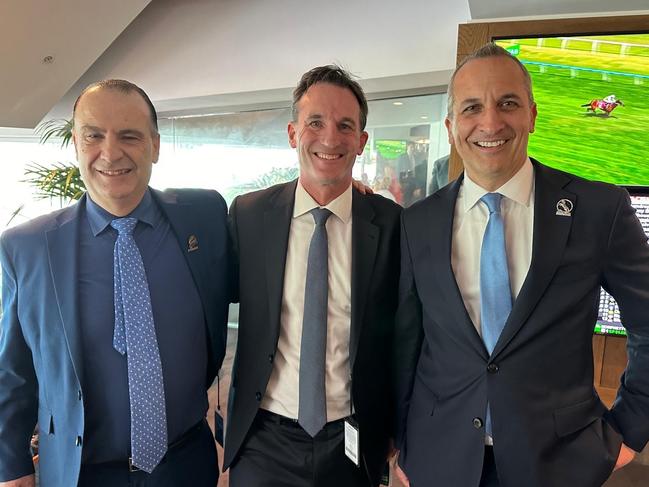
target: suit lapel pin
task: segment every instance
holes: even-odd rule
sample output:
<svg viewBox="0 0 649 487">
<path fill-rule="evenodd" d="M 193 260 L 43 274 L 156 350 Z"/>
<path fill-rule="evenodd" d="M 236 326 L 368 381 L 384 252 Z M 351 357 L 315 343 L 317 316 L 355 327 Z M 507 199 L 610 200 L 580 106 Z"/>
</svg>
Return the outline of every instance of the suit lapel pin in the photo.
<svg viewBox="0 0 649 487">
<path fill-rule="evenodd" d="M 192 234 L 192 235 L 189 236 L 188 241 L 188 252 L 192 252 L 198 250 L 198 240 L 196 236 Z"/>
<path fill-rule="evenodd" d="M 570 217 L 573 209 L 573 204 L 571 200 L 565 199 L 561 199 L 557 202 L 556 209 L 556 215 L 561 216 L 566 216 Z"/>
</svg>

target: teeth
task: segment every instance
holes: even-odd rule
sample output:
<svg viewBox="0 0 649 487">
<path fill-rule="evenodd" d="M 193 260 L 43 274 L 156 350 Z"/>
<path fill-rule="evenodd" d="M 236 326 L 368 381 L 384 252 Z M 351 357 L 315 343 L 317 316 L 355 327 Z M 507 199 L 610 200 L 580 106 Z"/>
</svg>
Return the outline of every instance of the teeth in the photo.
<svg viewBox="0 0 649 487">
<path fill-rule="evenodd" d="M 105 175 L 114 176 L 124 174 L 125 174 L 131 170 L 127 169 L 120 169 L 118 170 L 100 170 L 98 171 Z"/>
<path fill-rule="evenodd" d="M 316 152 L 316 156 L 323 159 L 330 160 L 338 159 L 341 156 L 337 154 L 330 154 L 322 153 L 318 152 L 317 154 Z"/>
<path fill-rule="evenodd" d="M 482 147 L 488 148 L 495 147 L 499 146 L 505 143 L 505 140 L 500 140 L 496 141 L 480 141 L 476 142 L 476 144 Z"/>
</svg>

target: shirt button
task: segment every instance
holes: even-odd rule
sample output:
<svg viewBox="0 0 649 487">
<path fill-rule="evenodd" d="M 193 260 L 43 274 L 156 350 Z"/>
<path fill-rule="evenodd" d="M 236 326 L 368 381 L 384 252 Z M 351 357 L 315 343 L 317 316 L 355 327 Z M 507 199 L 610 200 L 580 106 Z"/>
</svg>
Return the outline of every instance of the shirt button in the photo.
<svg viewBox="0 0 649 487">
<path fill-rule="evenodd" d="M 498 372 L 499 371 L 499 367 L 498 365 L 494 363 L 490 363 L 487 367 L 487 371 L 490 373 L 494 374 Z"/>
<path fill-rule="evenodd" d="M 82 446 L 82 438 L 81 436 L 77 436 L 75 443 L 75 446 L 79 447 Z"/>
<path fill-rule="evenodd" d="M 479 417 L 475 417 L 474 419 L 473 417 L 473 424 L 474 428 L 478 429 L 482 428 L 483 424 L 483 422 Z"/>
<path fill-rule="evenodd" d="M 262 395 L 258 390 L 255 394 L 256 399 L 257 401 L 261 401 L 262 397 Z"/>
</svg>

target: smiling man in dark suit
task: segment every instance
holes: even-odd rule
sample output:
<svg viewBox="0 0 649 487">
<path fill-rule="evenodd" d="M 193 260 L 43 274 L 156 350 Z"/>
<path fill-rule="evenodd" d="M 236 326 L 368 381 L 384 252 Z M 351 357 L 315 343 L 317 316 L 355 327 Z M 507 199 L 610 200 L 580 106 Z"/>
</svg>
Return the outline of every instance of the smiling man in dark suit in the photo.
<svg viewBox="0 0 649 487">
<path fill-rule="evenodd" d="M 649 439 L 649 262 L 649 250 L 646 237 L 624 190 L 608 184 L 591 182 L 545 166 L 527 157 L 528 135 L 533 132 L 537 113 L 528 71 L 504 49 L 490 43 L 460 64 L 450 80 L 447 125 L 450 141 L 464 161 L 464 176 L 402 214 L 402 268 L 396 338 L 398 376 L 397 444 L 402 477 L 413 486 L 600 487 L 614 469 L 627 464 Z M 612 410 L 607 410 L 594 390 L 592 342 L 600 285 L 610 292 L 620 305 L 628 333 L 629 361 Z"/>
<path fill-rule="evenodd" d="M 107 80 L 89 86 L 75 102 L 73 140 L 87 194 L 76 204 L 5 231 L 0 242 L 3 314 L 0 329 L 0 485 L 10 487 L 34 486 L 34 474 L 28 441 L 38 420 L 41 487 L 150 485 L 174 487 L 187 485 L 213 487 L 218 477 L 215 443 L 205 420 L 208 388 L 223 360 L 229 297 L 226 204 L 218 192 L 201 190 L 156 191 L 147 186 L 161 146 L 155 110 L 145 91 L 125 80 Z"/>
<path fill-rule="evenodd" d="M 367 116 L 367 103 L 359 85 L 337 66 L 322 66 L 305 73 L 293 95 L 293 120 L 288 125 L 289 144 L 297 150 L 300 168 L 299 180 L 236 198 L 231 207 L 232 234 L 238 256 L 240 315 L 238 342 L 232 381 L 229 421 L 226 430 L 225 467 L 230 466 L 230 484 L 234 487 L 250 487 L 270 485 L 301 486 L 376 486 L 389 449 L 391 406 L 389 399 L 389 358 L 396 304 L 398 273 L 398 226 L 400 207 L 378 195 L 363 195 L 352 188 L 352 166 L 364 148 L 368 135 L 364 130 Z M 348 442 L 358 441 L 359 451 L 349 444 L 355 462 L 345 456 L 345 430 L 355 428 L 357 432 L 348 431 Z"/>
</svg>

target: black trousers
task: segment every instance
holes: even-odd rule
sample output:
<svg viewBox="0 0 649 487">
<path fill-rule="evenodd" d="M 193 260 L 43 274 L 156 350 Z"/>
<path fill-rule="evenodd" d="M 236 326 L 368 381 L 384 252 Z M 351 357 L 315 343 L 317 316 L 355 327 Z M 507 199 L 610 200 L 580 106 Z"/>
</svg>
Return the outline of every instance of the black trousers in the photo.
<svg viewBox="0 0 649 487">
<path fill-rule="evenodd" d="M 359 468 L 344 455 L 344 420 L 330 422 L 312 439 L 295 421 L 264 411 L 260 410 L 234 464 L 230 468 L 229 487 L 370 487 L 370 483 L 364 468 Z"/>
<path fill-rule="evenodd" d="M 151 474 L 141 471 L 129 472 L 128 461 L 97 464 L 82 464 L 78 486 L 83 487 L 183 487 L 191 485 L 193 487 L 215 487 L 218 479 L 218 462 L 215 443 L 212 433 L 205 420 L 198 427 L 190 431 L 181 443 L 176 446 L 171 445 L 162 462 L 155 468 Z"/>
<path fill-rule="evenodd" d="M 485 453 L 483 465 L 482 474 L 480 482 L 480 487 L 499 487 L 500 485 L 497 472 L 493 450 L 493 447 L 489 446 L 485 446 Z"/>
</svg>

